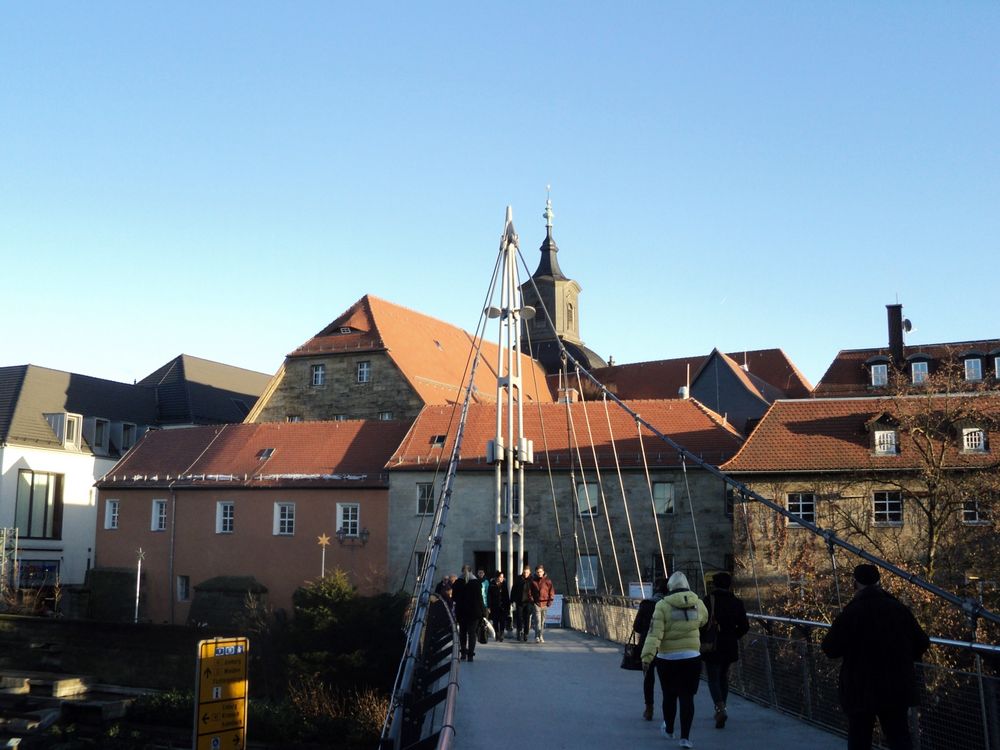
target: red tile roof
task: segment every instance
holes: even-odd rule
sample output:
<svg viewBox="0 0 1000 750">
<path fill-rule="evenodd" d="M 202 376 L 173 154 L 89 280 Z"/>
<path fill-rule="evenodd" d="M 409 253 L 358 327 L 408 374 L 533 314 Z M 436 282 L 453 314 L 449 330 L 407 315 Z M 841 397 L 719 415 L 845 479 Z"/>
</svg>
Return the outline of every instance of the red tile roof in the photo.
<svg viewBox="0 0 1000 750">
<path fill-rule="evenodd" d="M 467 381 L 466 377 L 474 336 L 455 326 L 371 295 L 366 295 L 315 336 L 289 354 L 290 358 L 314 356 L 325 353 L 340 353 L 364 351 L 386 351 L 425 404 L 448 404 L 463 399 L 462 384 Z M 476 400 L 495 401 L 498 346 L 494 343 L 483 341 L 475 378 Z M 522 355 L 522 380 L 526 399 L 552 401 L 543 368 L 529 357 Z"/>
<path fill-rule="evenodd" d="M 574 459 L 578 445 L 584 466 L 593 466 L 593 445 L 601 467 L 614 467 L 612 437 L 618 454 L 619 464 L 624 467 L 641 467 L 643 449 L 649 466 L 675 466 L 679 463 L 676 452 L 644 427 L 641 447 L 636 421 L 620 408 L 609 402 L 606 413 L 603 402 L 576 402 L 569 407 L 575 437 L 572 443 Z M 724 423 L 721 418 L 694 400 L 673 400 L 627 401 L 630 407 L 662 433 L 693 453 L 714 464 L 722 462 L 734 454 L 742 440 L 738 432 Z M 403 442 L 390 460 L 389 468 L 433 468 L 439 460 L 446 465 L 451 454 L 458 415 L 457 408 L 431 406 L 423 409 Z M 533 441 L 535 461 L 529 468 L 546 469 L 546 451 L 553 468 L 567 468 L 570 460 L 570 435 L 566 403 L 526 404 L 524 411 L 524 435 Z M 492 469 L 486 462 L 486 445 L 495 436 L 496 418 L 495 407 L 488 405 L 471 405 L 465 427 L 462 445 L 462 467 L 466 469 Z M 432 437 L 446 435 L 443 445 L 434 448 Z"/>
<path fill-rule="evenodd" d="M 927 396 L 892 400 L 875 398 L 789 400 L 775 402 L 735 457 L 719 468 L 727 472 L 801 472 L 911 469 L 920 465 L 915 446 L 905 433 L 899 436 L 899 454 L 884 456 L 874 454 L 868 424 L 883 415 L 897 413 L 899 409 L 925 410 Z M 980 466 L 996 463 L 996 451 L 1000 449 L 1000 434 L 990 433 L 988 441 L 994 453 L 978 454 L 959 453 L 956 438 L 948 461 L 954 466 Z M 1000 399 L 980 397 L 979 407 L 1000 416 Z"/>
<path fill-rule="evenodd" d="M 354 420 L 329 422 L 261 423 L 151 431 L 98 485 L 104 487 L 130 484 L 162 486 L 174 482 L 185 484 L 231 482 L 241 486 L 318 484 L 385 485 L 384 467 L 389 457 L 407 432 L 409 422 Z"/>
</svg>

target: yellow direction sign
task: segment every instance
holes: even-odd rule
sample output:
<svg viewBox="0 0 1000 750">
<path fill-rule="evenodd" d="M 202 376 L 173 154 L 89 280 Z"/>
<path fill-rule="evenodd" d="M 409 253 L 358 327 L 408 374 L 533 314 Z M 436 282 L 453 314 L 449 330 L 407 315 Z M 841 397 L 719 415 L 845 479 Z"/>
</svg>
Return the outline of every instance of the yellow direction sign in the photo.
<svg viewBox="0 0 1000 750">
<path fill-rule="evenodd" d="M 250 641 L 244 637 L 204 640 L 199 642 L 196 683 L 195 744 L 196 750 L 245 750 L 248 700 L 247 661 Z"/>
</svg>

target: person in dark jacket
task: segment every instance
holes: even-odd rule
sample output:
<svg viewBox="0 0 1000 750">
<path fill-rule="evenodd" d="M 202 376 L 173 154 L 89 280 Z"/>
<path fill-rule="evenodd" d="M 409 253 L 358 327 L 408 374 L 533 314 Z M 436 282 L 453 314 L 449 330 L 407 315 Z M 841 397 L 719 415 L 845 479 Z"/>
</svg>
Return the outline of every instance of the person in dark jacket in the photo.
<svg viewBox="0 0 1000 750">
<path fill-rule="evenodd" d="M 486 609 L 483 602 L 481 585 L 471 572 L 471 566 L 463 565 L 462 576 L 453 584 L 452 593 L 455 604 L 455 613 L 459 628 L 461 655 L 461 659 L 470 662 L 474 660 L 475 649 L 477 641 L 477 628 L 484 617 Z"/>
<path fill-rule="evenodd" d="M 668 592 L 666 578 L 657 578 L 653 584 L 653 596 L 649 599 L 644 599 L 640 604 L 633 625 L 633 632 L 637 634 L 639 645 L 643 643 L 648 632 L 655 606 Z M 648 668 L 644 673 L 643 681 L 644 707 L 643 718 L 651 722 L 654 708 L 653 703 L 656 671 Z"/>
<path fill-rule="evenodd" d="M 510 606 L 510 596 L 503 571 L 497 571 L 487 591 L 487 605 L 495 631 L 495 639 L 499 642 L 504 641 L 504 634 L 509 624 Z"/>
<path fill-rule="evenodd" d="M 842 658 L 839 682 L 840 703 L 848 719 L 848 750 L 870 750 L 876 717 L 890 750 L 911 750 L 912 746 L 907 719 L 909 706 L 919 705 L 919 693 L 914 662 L 919 660 L 929 647 L 929 639 L 908 608 L 881 587 L 879 569 L 873 565 L 861 564 L 854 569 L 855 595 L 836 618 L 821 644 L 823 652 L 831 658 Z"/>
<path fill-rule="evenodd" d="M 715 728 L 723 728 L 728 717 L 726 703 L 728 696 L 728 674 L 730 665 L 739 659 L 739 640 L 749 631 L 749 623 L 743 602 L 731 592 L 732 575 L 725 571 L 718 571 L 712 578 L 712 588 L 704 599 L 709 615 L 709 623 L 714 618 L 718 628 L 715 650 L 703 654 L 706 670 L 707 685 L 715 705 Z"/>
<path fill-rule="evenodd" d="M 515 578 L 510 595 L 510 599 L 514 607 L 514 626 L 516 630 L 516 638 L 520 641 L 527 641 L 534 604 L 532 600 L 530 587 L 531 581 L 531 566 L 525 565 L 521 576 Z"/>
</svg>

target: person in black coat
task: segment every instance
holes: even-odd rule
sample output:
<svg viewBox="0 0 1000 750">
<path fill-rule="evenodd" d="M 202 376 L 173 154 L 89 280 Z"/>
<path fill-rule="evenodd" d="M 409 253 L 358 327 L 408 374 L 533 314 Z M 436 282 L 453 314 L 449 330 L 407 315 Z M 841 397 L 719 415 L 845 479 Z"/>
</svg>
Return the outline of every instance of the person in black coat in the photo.
<svg viewBox="0 0 1000 750">
<path fill-rule="evenodd" d="M 848 719 L 848 750 L 870 749 L 876 717 L 890 750 L 910 750 L 912 746 L 907 719 L 909 706 L 919 705 L 919 691 L 914 662 L 919 660 L 929 647 L 929 639 L 908 608 L 879 586 L 880 575 L 877 566 L 862 564 L 854 569 L 855 595 L 836 618 L 821 644 L 823 652 L 831 658 L 842 658 L 839 682 L 840 703 Z"/>
<path fill-rule="evenodd" d="M 649 599 L 645 599 L 640 602 L 633 624 L 633 630 L 641 647 L 648 633 L 656 603 L 660 601 L 668 593 L 667 578 L 657 578 L 653 584 L 653 596 Z M 656 669 L 646 669 L 644 673 L 643 683 L 644 707 L 643 718 L 648 721 L 652 720 L 653 712 L 654 682 L 656 673 Z"/>
<path fill-rule="evenodd" d="M 510 614 L 510 595 L 503 571 L 497 571 L 487 590 L 487 602 L 490 618 L 493 624 L 495 632 L 495 639 L 499 642 L 504 641 L 504 633 L 509 626 Z"/>
<path fill-rule="evenodd" d="M 483 601 L 481 584 L 472 574 L 470 565 L 464 565 L 462 569 L 462 576 L 453 584 L 452 595 L 455 605 L 455 615 L 458 622 L 460 639 L 461 659 L 473 662 L 477 638 L 477 628 L 485 616 L 486 609 Z"/>
<path fill-rule="evenodd" d="M 728 572 L 718 571 L 712 578 L 712 589 L 704 599 L 709 615 L 709 626 L 714 618 L 718 628 L 714 650 L 703 654 L 706 670 L 707 683 L 715 705 L 715 718 L 716 728 L 723 728 L 728 717 L 726 703 L 728 696 L 728 674 L 730 665 L 739 659 L 739 640 L 749 631 L 749 623 L 743 602 L 731 592 L 732 576 Z"/>
</svg>

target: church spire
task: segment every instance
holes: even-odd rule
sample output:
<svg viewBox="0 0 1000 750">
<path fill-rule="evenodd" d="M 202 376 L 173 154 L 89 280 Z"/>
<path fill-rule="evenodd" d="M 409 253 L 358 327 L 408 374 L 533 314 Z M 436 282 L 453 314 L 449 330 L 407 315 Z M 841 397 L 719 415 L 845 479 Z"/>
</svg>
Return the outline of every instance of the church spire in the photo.
<svg viewBox="0 0 1000 750">
<path fill-rule="evenodd" d="M 546 237 L 540 247 L 541 257 L 539 264 L 532 278 L 548 277 L 553 279 L 566 280 L 567 278 L 560 269 L 557 258 L 558 248 L 553 236 L 553 221 L 554 213 L 552 209 L 552 203 L 548 193 L 549 186 L 547 186 L 547 194 L 546 205 L 543 215 L 546 222 Z"/>
</svg>

